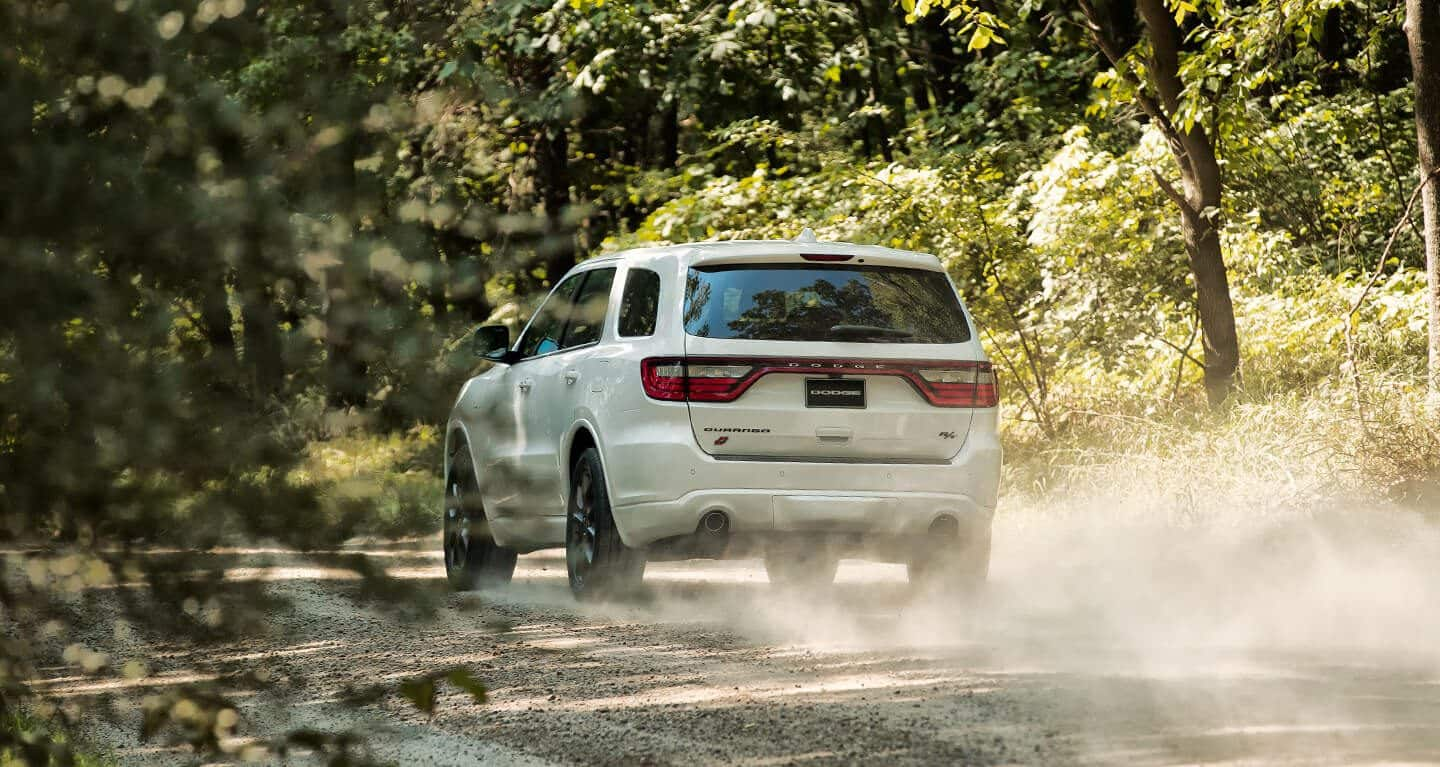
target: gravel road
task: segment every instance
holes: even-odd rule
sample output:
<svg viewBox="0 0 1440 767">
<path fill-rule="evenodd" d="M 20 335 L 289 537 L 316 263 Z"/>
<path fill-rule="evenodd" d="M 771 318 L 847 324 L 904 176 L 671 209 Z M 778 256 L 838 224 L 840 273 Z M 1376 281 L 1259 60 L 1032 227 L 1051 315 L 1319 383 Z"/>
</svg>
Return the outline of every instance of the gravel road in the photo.
<svg viewBox="0 0 1440 767">
<path fill-rule="evenodd" d="M 992 586 L 981 603 L 967 608 L 944 595 L 914 596 L 900 567 L 846 561 L 832 590 L 790 595 L 771 589 L 758 562 L 652 563 L 641 598 L 621 605 L 576 606 L 565 587 L 563 558 L 550 552 L 523 557 L 511 587 L 466 596 L 446 593 L 439 556 L 427 542 L 355 547 L 381 561 L 421 600 L 434 599 L 434 613 L 385 608 L 342 571 L 273 551 L 224 551 L 232 580 L 263 578 L 292 603 L 261 636 L 199 651 L 144 637 L 156 685 L 240 671 L 264 671 L 292 692 L 285 700 L 260 693 L 243 704 L 246 727 L 349 727 L 366 733 L 376 755 L 404 764 L 546 765 L 1172 763 L 1440 763 L 1440 533 L 1422 521 L 1389 517 L 1330 525 L 1310 519 L 1218 532 L 1168 528 L 1103 528 L 1080 521 L 1005 520 L 999 523 Z M 337 701 L 344 687 L 394 681 L 457 665 L 474 667 L 491 692 L 484 705 L 445 687 L 429 717 L 395 695 L 357 709 Z M 124 763 L 186 762 L 183 752 L 137 741 L 122 709 L 119 724 L 96 723 L 91 730 Z M 91 695 L 85 681 L 56 672 L 50 688 L 61 695 Z"/>
</svg>

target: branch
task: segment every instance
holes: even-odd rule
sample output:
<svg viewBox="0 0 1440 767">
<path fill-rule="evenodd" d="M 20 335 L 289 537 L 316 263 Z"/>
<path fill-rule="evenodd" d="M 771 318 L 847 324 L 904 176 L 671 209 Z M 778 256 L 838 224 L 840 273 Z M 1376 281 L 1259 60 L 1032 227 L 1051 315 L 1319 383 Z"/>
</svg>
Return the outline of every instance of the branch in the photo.
<svg viewBox="0 0 1440 767">
<path fill-rule="evenodd" d="M 1383 274 L 1384 267 L 1400 232 L 1410 219 L 1414 207 L 1426 187 L 1440 175 L 1440 168 L 1436 168 L 1421 181 L 1409 198 L 1401 218 L 1392 229 L 1375 269 L 1364 288 L 1351 307 L 1345 318 L 1345 335 L 1347 362 L 1350 366 L 1350 373 L 1355 391 L 1355 402 L 1358 418 L 1362 428 L 1368 434 L 1369 428 L 1364 407 L 1362 383 L 1358 363 L 1354 323 L 1355 316 Z"/>
<path fill-rule="evenodd" d="M 1188 360 L 1203 370 L 1205 367 L 1204 363 L 1197 359 L 1190 353 L 1188 348 L 1183 348 L 1163 337 L 1141 329 L 1140 332 L 1144 335 L 1153 339 L 1159 341 L 1182 355 L 1183 358 Z M 1193 337 L 1191 342 L 1193 345 Z"/>
<path fill-rule="evenodd" d="M 1121 65 L 1124 55 L 1115 41 L 1109 38 L 1100 22 L 1100 16 L 1090 0 L 1076 0 L 1086 18 L 1087 32 L 1118 75 L 1130 82 L 1136 89 L 1134 97 L 1144 112 L 1157 124 L 1167 141 L 1178 154 L 1185 155 L 1184 145 L 1168 114 L 1154 97 L 1145 91 L 1145 84 L 1136 77 L 1132 70 Z"/>
<path fill-rule="evenodd" d="M 1154 178 L 1161 189 L 1181 210 L 1188 215 L 1193 215 L 1196 213 L 1183 195 L 1179 193 L 1169 181 L 1161 174 L 1152 168 L 1151 172 Z"/>
<path fill-rule="evenodd" d="M 1414 206 L 1421 196 L 1424 189 L 1440 175 L 1440 167 L 1437 167 L 1416 187 L 1407 203 L 1401 218 L 1392 229 L 1376 267 L 1365 287 L 1347 314 L 1347 323 L 1351 320 L 1363 303 L 1374 286 L 1383 274 L 1384 266 L 1388 259 L 1399 233 L 1410 219 Z"/>
<path fill-rule="evenodd" d="M 1198 335 L 1200 327 L 1200 320 L 1197 308 L 1191 332 L 1186 345 L 1177 362 L 1176 376 L 1171 398 L 1172 403 L 1177 398 L 1182 383 L 1183 373 L 1183 366 L 1187 358 L 1191 358 L 1190 351 Z"/>
</svg>

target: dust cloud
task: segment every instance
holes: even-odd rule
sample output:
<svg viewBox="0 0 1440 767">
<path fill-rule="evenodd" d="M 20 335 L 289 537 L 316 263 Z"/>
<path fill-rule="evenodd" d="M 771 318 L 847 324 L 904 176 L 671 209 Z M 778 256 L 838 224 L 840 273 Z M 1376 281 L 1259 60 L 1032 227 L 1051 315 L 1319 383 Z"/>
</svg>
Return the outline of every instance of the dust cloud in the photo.
<svg viewBox="0 0 1440 767">
<path fill-rule="evenodd" d="M 1440 671 L 1440 526 L 1420 515 L 1393 510 L 1340 510 L 1191 525 L 1116 517 L 1102 507 L 1053 515 L 1032 511 L 1003 513 L 996 517 L 990 583 L 975 602 L 948 593 L 913 594 L 905 584 L 904 566 L 845 561 L 834 588 L 821 593 L 772 593 L 758 601 L 741 592 L 732 617 L 738 630 L 801 644 L 879 649 L 987 648 L 1014 661 L 1094 670 L 1097 662 L 1115 662 L 1163 673 L 1199 669 L 1207 658 L 1288 654 Z M 763 573 L 731 570 L 722 562 L 689 574 L 697 563 L 664 564 L 650 579 L 710 577 L 765 581 Z M 683 601 L 674 609 L 690 615 Z"/>
<path fill-rule="evenodd" d="M 157 674 L 229 673 L 246 664 L 295 680 L 304 704 L 258 696 L 241 707 L 256 732 L 297 726 L 362 729 L 376 753 L 403 764 L 909 764 L 1440 763 L 1440 525 L 1418 513 L 1340 505 L 1286 513 L 1243 513 L 1243 505 L 1205 515 L 1173 514 L 1142 499 L 1071 499 L 1062 507 L 1006 506 L 996 520 L 990 585 L 974 602 L 949 593 L 914 594 L 902 566 L 846 560 L 833 586 L 803 593 L 773 588 L 758 561 L 653 562 L 637 598 L 605 604 L 576 604 L 566 588 L 564 558 L 554 551 L 522 556 L 512 585 L 472 594 L 449 594 L 433 541 L 357 547 L 440 607 L 424 620 L 377 609 L 353 578 L 241 552 L 224 554 L 248 575 L 273 577 L 272 589 L 294 607 L 275 614 L 268 631 L 217 650 L 173 647 L 162 637 L 148 637 Z M 456 665 L 474 666 L 491 691 L 483 705 L 454 692 L 428 717 L 396 698 L 358 710 L 339 703 L 344 687 L 358 679 L 401 680 Z M 127 719 L 119 730 L 96 730 L 126 765 L 164 762 Z M 56 678 L 54 692 L 79 696 L 73 679 Z"/>
<path fill-rule="evenodd" d="M 1204 761 L 1289 762 L 1435 761 L 1440 757 L 1440 524 L 1421 515 L 1392 509 L 1343 508 L 1250 518 L 1235 513 L 1200 524 L 1119 513 L 1112 506 L 1075 503 L 1060 514 L 1021 509 L 997 516 L 990 586 L 977 602 L 942 593 L 917 595 L 908 590 L 903 566 L 846 561 L 833 589 L 800 595 L 740 588 L 764 573 L 727 563 L 664 565 L 654 575 L 657 611 L 673 620 L 711 620 L 746 637 L 804 657 L 820 672 L 806 692 L 833 695 L 850 688 L 906 694 L 931 713 L 958 688 L 996 691 L 994 700 L 1015 700 L 1020 722 L 1043 722 L 1070 737 L 1061 761 L 1155 763 Z M 691 581 L 698 566 L 710 578 L 734 580 L 735 590 L 711 589 L 704 598 L 665 586 L 671 577 Z M 897 662 L 912 664 L 909 677 L 892 672 Z"/>
</svg>

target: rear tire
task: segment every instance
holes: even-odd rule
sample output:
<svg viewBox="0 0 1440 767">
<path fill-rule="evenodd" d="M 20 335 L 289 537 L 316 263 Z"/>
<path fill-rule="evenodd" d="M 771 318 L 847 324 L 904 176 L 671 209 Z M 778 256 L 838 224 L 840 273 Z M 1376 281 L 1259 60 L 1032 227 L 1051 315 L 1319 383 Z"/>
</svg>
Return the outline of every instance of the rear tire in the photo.
<svg viewBox="0 0 1440 767">
<path fill-rule="evenodd" d="M 924 541 L 906 566 L 910 584 L 925 590 L 951 589 L 966 597 L 973 597 L 981 591 L 987 581 L 992 547 L 991 528 L 988 523 L 963 538 L 948 536 L 933 537 Z"/>
<path fill-rule="evenodd" d="M 764 564 L 770 583 L 783 588 L 816 589 L 833 584 L 838 568 L 838 558 L 828 554 L 816 552 L 798 553 L 794 551 L 778 550 L 765 553 Z"/>
<path fill-rule="evenodd" d="M 585 450 L 576 461 L 571 473 L 571 487 L 567 503 L 566 548 L 567 573 L 572 594 L 579 600 L 585 601 L 623 597 L 637 591 L 642 581 L 646 563 L 645 552 L 625 546 L 615 525 L 606 488 L 605 475 L 598 451 L 592 447 Z"/>
<path fill-rule="evenodd" d="M 510 582 L 516 566 L 517 552 L 497 545 L 490 533 L 468 447 L 462 441 L 453 455 L 446 484 L 442 542 L 447 580 L 454 591 L 467 591 Z"/>
</svg>

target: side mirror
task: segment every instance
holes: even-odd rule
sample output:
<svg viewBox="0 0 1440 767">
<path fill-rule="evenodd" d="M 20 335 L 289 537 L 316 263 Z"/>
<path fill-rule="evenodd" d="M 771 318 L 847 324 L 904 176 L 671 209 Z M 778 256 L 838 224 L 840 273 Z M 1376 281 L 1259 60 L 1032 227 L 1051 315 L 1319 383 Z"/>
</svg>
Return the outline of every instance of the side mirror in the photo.
<svg viewBox="0 0 1440 767">
<path fill-rule="evenodd" d="M 503 325 L 487 325 L 476 328 L 473 332 L 472 343 L 472 353 L 477 357 L 488 359 L 492 361 L 502 361 L 509 350 L 511 342 L 509 328 Z"/>
</svg>

